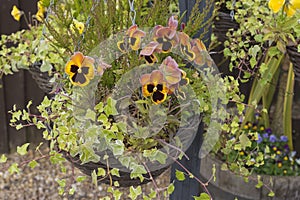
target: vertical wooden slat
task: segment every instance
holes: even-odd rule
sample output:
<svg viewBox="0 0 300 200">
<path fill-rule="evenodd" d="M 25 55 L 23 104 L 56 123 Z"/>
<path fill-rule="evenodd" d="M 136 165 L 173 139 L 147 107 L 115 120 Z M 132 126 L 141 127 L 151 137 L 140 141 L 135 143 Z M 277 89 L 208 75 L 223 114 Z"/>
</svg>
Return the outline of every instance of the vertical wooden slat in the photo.
<svg viewBox="0 0 300 200">
<path fill-rule="evenodd" d="M 17 108 L 21 109 L 25 107 L 24 100 L 25 102 L 24 81 L 24 73 L 25 72 L 21 71 L 17 73 L 15 73 L 12 77 L 11 75 L 3 77 L 4 83 L 5 98 L 6 106 L 6 112 L 7 112 L 12 109 L 13 105 L 16 104 Z M 21 145 L 26 142 L 26 131 L 27 130 L 23 129 L 17 131 L 15 128 L 9 127 L 8 128 L 8 129 L 9 146 L 11 150 L 14 150 L 16 146 Z M 7 114 L 6 117 L 7 122 L 9 122 L 11 116 Z"/>
<path fill-rule="evenodd" d="M 4 89 L 2 86 L 0 89 L 0 153 L 7 153 L 9 152 L 8 139 L 7 124 L 8 124 L 6 120 L 6 115 L 5 96 Z M 0 85 L 4 86 L 3 85 L 3 82 L 0 78 Z"/>
<path fill-rule="evenodd" d="M 6 92 L 8 89 L 9 83 L 5 83 L 5 79 L 4 77 L 1 81 L 0 79 L 0 85 L 2 85 L 2 88 L 0 88 L 0 153 L 8 153 L 10 150 L 9 139 L 10 141 L 9 131 L 12 128 L 9 128 L 9 122 L 7 116 L 8 106 L 9 106 L 7 101 L 13 102 L 12 101 L 12 99 L 10 99 L 6 98 Z M 0 34 L 9 34 L 17 31 L 21 28 L 19 22 L 15 21 L 11 15 L 10 13 L 13 6 L 14 5 L 19 6 L 18 1 L 19 0 L 13 0 L 9 1 L 5 0 L 0 0 Z M 18 81 L 14 81 L 10 84 L 14 85 Z M 12 89 L 10 85 L 10 90 Z"/>
</svg>

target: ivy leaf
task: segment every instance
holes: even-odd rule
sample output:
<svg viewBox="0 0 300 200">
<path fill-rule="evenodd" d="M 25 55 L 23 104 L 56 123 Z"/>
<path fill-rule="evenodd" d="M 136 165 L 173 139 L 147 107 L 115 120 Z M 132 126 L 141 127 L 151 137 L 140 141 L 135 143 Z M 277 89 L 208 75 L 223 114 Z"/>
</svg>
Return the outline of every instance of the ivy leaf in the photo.
<svg viewBox="0 0 300 200">
<path fill-rule="evenodd" d="M 252 144 L 250 140 L 247 136 L 246 134 L 243 134 L 239 136 L 240 143 L 243 150 L 244 149 L 245 151 L 246 147 L 251 147 L 251 143 Z"/>
<path fill-rule="evenodd" d="M 86 180 L 87 177 L 85 176 L 79 176 L 76 178 L 76 182 L 84 182 L 82 181 Z"/>
<path fill-rule="evenodd" d="M 211 199 L 209 195 L 206 193 L 201 193 L 199 197 L 193 196 L 194 200 L 210 200 Z"/>
<path fill-rule="evenodd" d="M 175 175 L 178 180 L 181 181 L 185 180 L 185 176 L 184 172 L 180 171 L 176 169 Z"/>
<path fill-rule="evenodd" d="M 98 185 L 97 176 L 96 170 L 93 170 L 91 174 L 92 182 L 96 187 Z"/>
<path fill-rule="evenodd" d="M 0 158 L 0 163 L 5 163 L 7 160 L 7 158 L 3 153 Z"/>
<path fill-rule="evenodd" d="M 168 186 L 167 191 L 167 193 L 170 194 L 172 194 L 175 189 L 175 187 L 173 183 L 172 183 Z"/>
<path fill-rule="evenodd" d="M 268 194 L 269 197 L 274 197 L 275 195 L 276 194 L 272 191 L 271 190 Z"/>
<path fill-rule="evenodd" d="M 106 174 L 106 170 L 102 168 L 98 168 L 97 172 L 97 176 L 99 176 L 104 177 Z"/>
<path fill-rule="evenodd" d="M 38 162 L 34 160 L 33 160 L 29 162 L 28 165 L 31 169 L 34 169 L 38 164 Z"/>
<path fill-rule="evenodd" d="M 19 174 L 20 173 L 20 169 L 18 167 L 18 163 L 13 163 L 9 168 L 8 170 L 10 174 L 16 173 Z"/>
<path fill-rule="evenodd" d="M 127 196 L 133 200 L 137 199 L 137 198 L 141 193 L 142 195 L 142 191 L 141 186 L 139 186 L 136 188 L 135 189 L 132 185 L 130 188 L 130 194 Z"/>
<path fill-rule="evenodd" d="M 91 119 L 89 120 L 95 121 L 96 117 L 96 114 L 93 110 L 89 109 L 88 109 L 85 116 L 86 119 Z"/>
<path fill-rule="evenodd" d="M 27 154 L 28 152 L 28 150 L 27 149 L 30 144 L 31 143 L 27 143 L 23 144 L 20 148 L 20 146 L 17 146 L 17 153 L 22 156 Z"/>
<path fill-rule="evenodd" d="M 111 115 L 115 115 L 119 113 L 118 112 L 115 106 L 116 106 L 116 100 L 115 100 L 110 97 L 107 99 L 107 105 L 104 107 L 104 111 L 107 116 Z"/>
<path fill-rule="evenodd" d="M 112 149 L 114 155 L 123 155 L 123 154 L 125 147 L 124 143 L 120 140 L 116 140 L 114 144 L 113 142 L 111 145 Z"/>
<path fill-rule="evenodd" d="M 111 175 L 115 176 L 120 177 L 119 170 L 120 169 L 114 168 L 111 170 L 110 171 Z"/>
</svg>

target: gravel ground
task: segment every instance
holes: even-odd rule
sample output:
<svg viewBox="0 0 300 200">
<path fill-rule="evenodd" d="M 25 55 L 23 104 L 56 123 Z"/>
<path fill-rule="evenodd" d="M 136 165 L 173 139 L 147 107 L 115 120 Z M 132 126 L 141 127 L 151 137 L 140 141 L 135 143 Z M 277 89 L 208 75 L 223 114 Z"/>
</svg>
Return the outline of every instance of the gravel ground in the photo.
<svg viewBox="0 0 300 200">
<path fill-rule="evenodd" d="M 19 163 L 37 157 L 37 152 L 30 151 L 26 156 L 20 156 L 15 153 L 7 156 L 8 158 L 8 162 L 4 164 L 0 164 L 0 200 L 61 200 L 59 199 L 66 200 L 72 199 L 77 200 L 97 200 L 107 195 L 106 189 L 108 186 L 104 184 L 97 185 L 97 187 L 91 183 L 91 178 L 89 177 L 84 181 L 80 183 L 74 183 L 72 186 L 76 188 L 75 194 L 71 196 L 60 196 L 58 193 L 58 189 L 59 185 L 56 181 L 57 178 L 66 178 L 71 177 L 74 172 L 75 177 L 84 175 L 77 169 L 72 170 L 71 164 L 67 162 L 66 167 L 67 171 L 66 175 L 62 173 L 59 166 L 51 164 L 49 160 L 47 159 L 40 160 L 38 166 L 33 170 L 28 167 L 23 167 L 20 173 L 11 175 L 8 173 L 7 168 L 8 164 L 15 162 Z M 168 170 L 156 179 L 160 188 L 167 186 L 169 183 L 170 170 Z M 142 186 L 143 191 L 147 192 L 154 187 L 152 183 L 147 184 Z M 127 188 L 119 188 L 125 195 L 130 190 Z M 72 181 L 71 179 L 68 179 L 66 184 L 70 186 Z M 120 199 L 128 199 L 124 194 Z M 143 199 L 141 196 L 137 199 Z"/>
</svg>

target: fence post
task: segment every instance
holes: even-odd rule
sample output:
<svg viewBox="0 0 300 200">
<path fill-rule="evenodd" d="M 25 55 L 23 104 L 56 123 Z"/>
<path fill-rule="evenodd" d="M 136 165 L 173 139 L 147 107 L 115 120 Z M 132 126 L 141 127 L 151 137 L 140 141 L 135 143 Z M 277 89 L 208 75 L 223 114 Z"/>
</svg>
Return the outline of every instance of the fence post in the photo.
<svg viewBox="0 0 300 200">
<path fill-rule="evenodd" d="M 183 181 L 178 181 L 175 175 L 176 169 L 181 170 L 179 171 L 184 171 L 177 163 L 173 163 L 171 170 L 171 182 L 173 182 L 174 180 L 175 190 L 170 196 L 170 200 L 186 200 L 193 199 L 193 196 L 198 196 L 201 190 L 200 185 L 195 179 L 187 178 Z M 180 160 L 177 161 L 187 168 L 194 176 L 200 177 L 200 164 L 199 151 L 202 143 L 203 127 L 203 123 L 200 123 L 198 129 L 196 136 L 193 142 L 189 148 L 186 152 L 186 154 L 189 158 L 189 160 L 184 157 Z M 179 6 L 181 15 L 186 12 L 182 22 L 186 23 L 191 13 L 192 9 L 196 3 L 196 0 L 179 0 Z M 192 38 L 197 38 L 203 33 L 205 33 L 202 38 L 203 41 L 208 48 L 211 40 L 210 39 L 212 31 L 212 24 L 210 23 L 200 29 L 199 32 Z M 201 1 L 199 5 L 200 12 L 202 12 L 205 8 L 207 4 L 214 4 L 214 0 L 199 0 Z M 213 5 L 204 20 L 209 20 L 212 16 L 214 7 Z"/>
</svg>

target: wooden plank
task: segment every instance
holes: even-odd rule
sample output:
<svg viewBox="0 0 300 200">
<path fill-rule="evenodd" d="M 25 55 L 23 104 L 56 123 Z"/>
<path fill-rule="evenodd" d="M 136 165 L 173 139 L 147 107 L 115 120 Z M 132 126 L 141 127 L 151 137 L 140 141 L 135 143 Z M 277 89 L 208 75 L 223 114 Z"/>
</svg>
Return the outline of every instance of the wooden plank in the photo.
<svg viewBox="0 0 300 200">
<path fill-rule="evenodd" d="M 25 101 L 24 94 L 24 71 L 19 71 L 21 72 L 15 73 L 12 77 L 11 75 L 3 77 L 4 84 L 5 98 L 6 105 L 5 109 L 6 113 L 13 108 L 13 106 L 15 103 L 18 109 L 23 109 L 25 106 L 24 99 Z M 16 147 L 17 146 L 21 145 L 26 142 L 26 131 L 27 130 L 23 129 L 17 131 L 15 128 L 9 127 L 8 126 L 8 130 L 9 146 L 10 150 L 15 151 Z M 6 118 L 7 122 L 9 122 L 11 115 L 6 114 Z"/>
<path fill-rule="evenodd" d="M 8 135 L 7 128 L 8 124 L 6 118 L 5 101 L 5 97 L 4 99 L 5 94 L 3 86 L 3 81 L 4 80 L 0 79 L 0 153 L 7 153 L 9 152 L 8 139 Z"/>
</svg>

